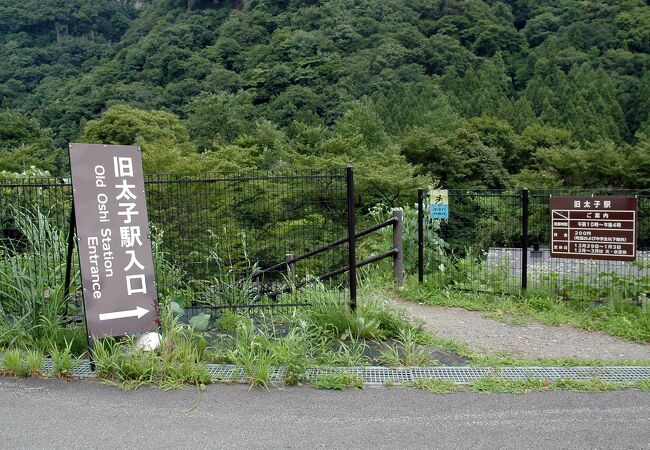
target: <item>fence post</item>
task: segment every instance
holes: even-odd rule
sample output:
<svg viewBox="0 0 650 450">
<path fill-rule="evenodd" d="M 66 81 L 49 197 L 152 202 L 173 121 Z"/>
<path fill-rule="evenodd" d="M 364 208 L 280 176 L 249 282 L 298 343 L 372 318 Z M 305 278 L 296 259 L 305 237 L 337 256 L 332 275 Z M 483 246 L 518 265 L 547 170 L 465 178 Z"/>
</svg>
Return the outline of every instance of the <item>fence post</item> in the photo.
<svg viewBox="0 0 650 450">
<path fill-rule="evenodd" d="M 294 255 L 290 253 L 289 253 L 285 255 L 285 260 L 287 267 L 287 273 L 292 286 L 296 286 L 296 277 L 295 262 L 293 261 Z"/>
<path fill-rule="evenodd" d="M 528 188 L 524 187 L 522 191 L 522 234 L 521 251 L 522 249 L 521 258 L 521 289 L 523 293 L 527 288 L 528 255 L 528 237 L 529 231 L 528 227 L 529 207 L 529 193 Z"/>
<path fill-rule="evenodd" d="M 64 289 L 64 299 L 68 297 L 70 292 L 71 274 L 72 266 L 73 260 L 72 262 L 74 243 L 74 234 L 76 223 L 75 216 L 75 212 L 74 201 L 71 206 L 71 210 L 67 240 L 66 270 L 65 274 Z"/>
<path fill-rule="evenodd" d="M 348 271 L 349 279 L 350 301 L 350 307 L 352 311 L 356 310 L 357 302 L 356 258 L 356 241 L 355 218 L 354 178 L 352 166 L 347 166 L 346 174 L 347 196 L 347 214 L 348 236 Z"/>
<path fill-rule="evenodd" d="M 404 259 L 403 236 L 403 211 L 400 207 L 393 209 L 393 216 L 396 220 L 393 226 L 393 248 L 397 250 L 393 257 L 394 278 L 397 286 L 402 287 L 404 283 Z"/>
<path fill-rule="evenodd" d="M 424 192 L 423 188 L 419 188 L 418 191 L 418 281 L 420 284 L 423 283 L 424 273 L 424 231 L 423 196 Z"/>
</svg>

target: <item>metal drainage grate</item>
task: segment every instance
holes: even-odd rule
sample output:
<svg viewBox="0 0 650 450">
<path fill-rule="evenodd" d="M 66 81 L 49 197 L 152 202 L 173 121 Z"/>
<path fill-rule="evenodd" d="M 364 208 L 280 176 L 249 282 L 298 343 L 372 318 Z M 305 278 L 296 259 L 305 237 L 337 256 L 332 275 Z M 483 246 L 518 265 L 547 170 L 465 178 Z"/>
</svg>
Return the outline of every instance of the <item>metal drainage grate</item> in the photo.
<svg viewBox="0 0 650 450">
<path fill-rule="evenodd" d="M 404 384 L 420 379 L 439 379 L 449 381 L 458 384 L 467 384 L 488 377 L 502 380 L 521 381 L 532 379 L 546 379 L 552 381 L 567 379 L 574 380 L 586 380 L 597 379 L 608 382 L 634 383 L 646 379 L 650 379 L 650 367 L 640 366 L 576 367 L 508 367 L 500 368 L 459 366 L 460 367 L 411 367 L 407 368 L 361 367 L 314 369 L 309 369 L 307 373 L 308 380 L 312 380 L 322 376 L 343 372 L 350 373 L 362 379 L 365 384 L 374 385 L 390 382 L 396 384 Z"/>
<path fill-rule="evenodd" d="M 532 366 L 528 367 L 498 367 L 444 366 L 393 368 L 375 366 L 371 367 L 332 367 L 307 369 L 305 379 L 312 381 L 321 377 L 338 373 L 348 373 L 357 377 L 369 385 L 380 385 L 385 383 L 404 384 L 421 379 L 437 379 L 449 381 L 458 384 L 467 384 L 488 377 L 502 380 L 521 381 L 536 379 L 545 379 L 550 381 L 563 380 L 586 380 L 597 379 L 606 382 L 635 383 L 650 378 L 650 366 L 627 366 L 553 367 Z M 206 364 L 213 381 L 245 382 L 246 378 L 243 368 L 226 364 Z M 72 370 L 73 377 L 82 379 L 96 377 L 89 360 L 79 360 Z M 271 373 L 270 380 L 274 384 L 283 382 L 285 371 L 284 367 L 275 367 Z M 46 358 L 44 362 L 44 370 L 49 373 L 53 368 L 52 359 Z M 0 354 L 0 362 L 4 359 Z"/>
<path fill-rule="evenodd" d="M 78 364 L 72 369 L 73 377 L 80 378 L 92 378 L 96 376 L 95 371 L 92 370 L 90 361 L 86 360 L 80 360 Z"/>
<path fill-rule="evenodd" d="M 213 381 L 240 381 L 243 377 L 243 370 L 233 365 L 224 365 L 208 364 L 207 369 L 211 376 Z"/>
</svg>

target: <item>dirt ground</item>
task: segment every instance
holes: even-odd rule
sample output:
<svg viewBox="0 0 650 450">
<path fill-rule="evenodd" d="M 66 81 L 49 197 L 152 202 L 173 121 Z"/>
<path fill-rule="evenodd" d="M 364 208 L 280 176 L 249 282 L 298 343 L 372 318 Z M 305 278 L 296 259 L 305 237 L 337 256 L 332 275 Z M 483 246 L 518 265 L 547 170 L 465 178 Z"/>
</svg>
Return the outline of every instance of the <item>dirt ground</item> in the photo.
<svg viewBox="0 0 650 450">
<path fill-rule="evenodd" d="M 646 345 L 627 341 L 599 332 L 590 332 L 566 326 L 555 327 L 533 322 L 525 324 L 511 324 L 485 317 L 486 313 L 455 308 L 440 307 L 420 304 L 394 299 L 395 303 L 407 309 L 413 317 L 422 317 L 428 330 L 439 336 L 468 344 L 473 351 L 483 354 L 505 352 L 514 357 L 537 359 L 542 358 L 575 358 L 613 361 L 650 360 L 650 345 Z"/>
</svg>

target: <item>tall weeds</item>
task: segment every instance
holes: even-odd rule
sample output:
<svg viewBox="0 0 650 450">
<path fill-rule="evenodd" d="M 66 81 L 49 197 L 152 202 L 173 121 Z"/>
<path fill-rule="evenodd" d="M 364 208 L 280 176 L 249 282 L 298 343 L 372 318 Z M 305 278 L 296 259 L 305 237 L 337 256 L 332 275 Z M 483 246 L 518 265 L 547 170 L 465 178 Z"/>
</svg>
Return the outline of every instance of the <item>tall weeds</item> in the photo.
<svg viewBox="0 0 650 450">
<path fill-rule="evenodd" d="M 3 256 L 0 260 L 0 345 L 11 345 L 30 338 L 38 340 L 49 337 L 61 327 L 61 317 L 67 312 L 69 299 L 64 298 L 64 285 L 66 237 L 64 232 L 56 227 L 39 207 L 29 208 L 12 207 L 15 228 L 22 237 L 20 244 L 16 243 L 13 248 L 2 248 Z"/>
</svg>

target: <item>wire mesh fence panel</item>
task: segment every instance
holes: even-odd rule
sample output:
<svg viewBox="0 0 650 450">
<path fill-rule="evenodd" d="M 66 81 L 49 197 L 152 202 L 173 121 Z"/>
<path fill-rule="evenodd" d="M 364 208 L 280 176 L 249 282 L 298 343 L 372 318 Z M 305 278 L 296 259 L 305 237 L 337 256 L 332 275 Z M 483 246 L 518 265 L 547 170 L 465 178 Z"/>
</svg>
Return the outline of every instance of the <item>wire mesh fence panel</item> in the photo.
<svg viewBox="0 0 650 450">
<path fill-rule="evenodd" d="M 528 247 L 525 255 L 522 250 L 523 222 L 523 191 L 449 190 L 449 220 L 433 219 L 425 213 L 425 271 L 429 280 L 435 284 L 471 290 L 519 294 L 522 289 L 522 275 L 527 272 L 527 293 L 556 296 L 568 299 L 589 300 L 595 303 L 620 299 L 632 299 L 636 303 L 646 305 L 650 287 L 650 191 L 598 190 L 530 190 L 528 197 Z M 549 203 L 551 196 L 587 196 L 634 197 L 638 198 L 637 235 L 637 253 L 635 261 L 564 258 L 552 257 L 550 253 L 551 231 L 551 214 Z M 429 205 L 425 203 L 425 212 L 429 211 Z"/>
<path fill-rule="evenodd" d="M 318 275 L 345 264 L 345 247 L 339 247 L 311 258 L 295 263 L 295 270 L 291 275 L 282 264 L 288 253 L 297 257 L 313 249 L 346 236 L 346 188 L 344 172 L 340 171 L 298 173 L 248 173 L 229 176 L 186 177 L 165 175 L 151 176 L 146 179 L 149 215 L 154 233 L 155 250 L 165 265 L 158 268 L 159 287 L 164 295 L 180 288 L 194 288 L 195 292 L 189 292 L 202 304 L 210 306 L 251 303 L 263 291 L 272 291 L 282 285 L 293 275 L 296 282 Z M 277 265 L 282 266 L 272 270 L 264 270 Z M 241 296 L 232 297 L 236 290 Z"/>
<path fill-rule="evenodd" d="M 199 176 L 151 175 L 145 177 L 148 211 L 159 293 L 187 306 L 273 305 L 287 300 L 264 296 L 285 289 L 289 276 L 283 263 L 287 254 L 298 256 L 320 246 L 347 236 L 346 220 L 347 214 L 345 170 L 330 170 L 298 173 L 257 172 L 232 175 L 203 175 Z M 67 251 L 67 238 L 72 207 L 72 188 L 67 180 L 41 179 L 27 180 L 13 179 L 0 184 L 0 275 L 4 286 L 35 290 L 37 295 L 48 297 L 54 291 L 63 292 Z M 293 274 L 297 283 L 345 265 L 347 252 L 344 245 L 295 263 Z M 74 251 L 73 290 L 79 291 L 77 252 Z M 10 288 L 0 291 L 3 309 L 12 304 Z M 275 270 L 263 270 L 276 265 Z"/>
<path fill-rule="evenodd" d="M 428 213 L 430 205 L 425 202 L 425 272 L 433 283 L 443 286 L 453 286 L 460 289 L 477 290 L 492 292 L 517 292 L 521 284 L 521 258 L 517 250 L 521 245 L 521 194 L 515 191 L 489 190 L 448 190 L 449 219 L 431 219 Z"/>
<path fill-rule="evenodd" d="M 14 179 L 3 181 L 0 185 L 0 284 L 0 304 L 4 313 L 21 318 L 28 309 L 34 315 L 40 314 L 40 310 L 44 305 L 57 303 L 57 308 L 68 308 L 63 296 L 66 267 L 67 242 L 72 204 L 71 187 L 62 180 L 50 179 Z M 78 267 L 76 257 L 73 264 Z"/>
</svg>

